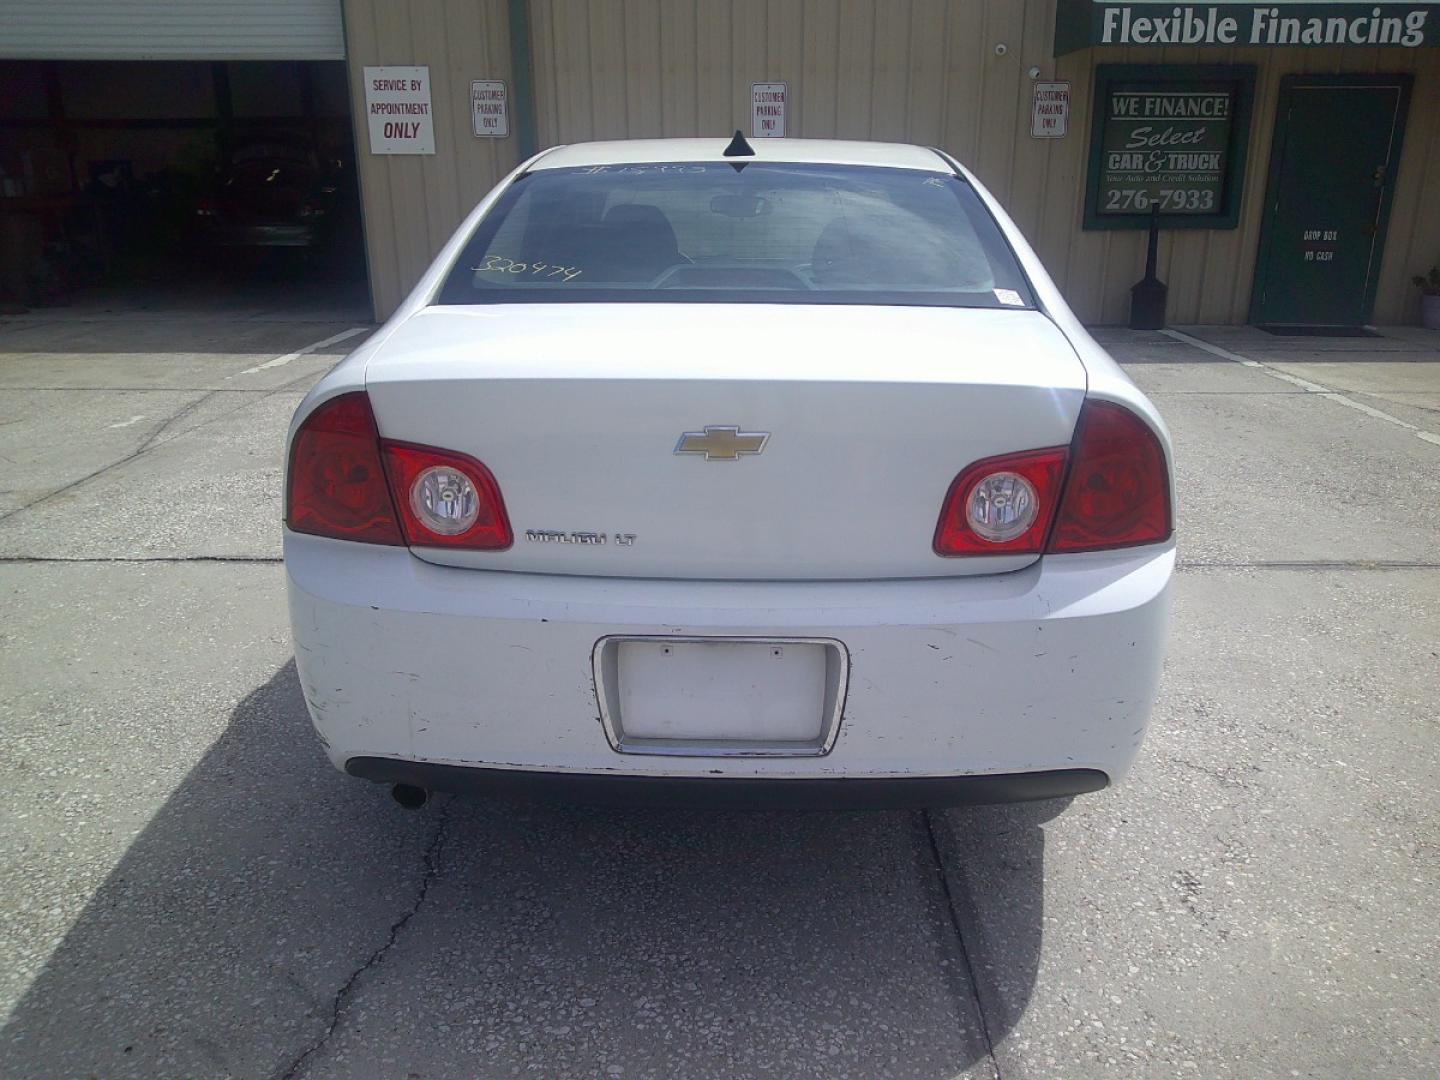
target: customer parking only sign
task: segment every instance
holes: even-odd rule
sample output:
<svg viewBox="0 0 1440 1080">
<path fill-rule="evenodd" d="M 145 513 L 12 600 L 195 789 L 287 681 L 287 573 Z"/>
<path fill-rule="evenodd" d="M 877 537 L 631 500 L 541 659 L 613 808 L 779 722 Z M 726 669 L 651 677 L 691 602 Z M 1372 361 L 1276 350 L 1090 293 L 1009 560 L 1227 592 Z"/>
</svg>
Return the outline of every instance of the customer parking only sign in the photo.
<svg viewBox="0 0 1440 1080">
<path fill-rule="evenodd" d="M 473 132 L 476 137 L 505 137 L 509 135 L 506 84 L 502 81 L 472 81 L 470 95 Z"/>
<path fill-rule="evenodd" d="M 365 67 L 363 72 L 371 154 L 435 154 L 435 143 L 428 67 L 422 66 Z"/>
<path fill-rule="evenodd" d="M 1054 82 L 1037 82 L 1033 88 L 1031 119 L 1031 135 L 1035 138 L 1062 138 L 1067 134 L 1070 94 L 1070 83 L 1066 81 Z"/>
<path fill-rule="evenodd" d="M 785 82 L 752 83 L 752 137 L 770 137 L 783 138 L 785 134 L 787 87 Z"/>
</svg>

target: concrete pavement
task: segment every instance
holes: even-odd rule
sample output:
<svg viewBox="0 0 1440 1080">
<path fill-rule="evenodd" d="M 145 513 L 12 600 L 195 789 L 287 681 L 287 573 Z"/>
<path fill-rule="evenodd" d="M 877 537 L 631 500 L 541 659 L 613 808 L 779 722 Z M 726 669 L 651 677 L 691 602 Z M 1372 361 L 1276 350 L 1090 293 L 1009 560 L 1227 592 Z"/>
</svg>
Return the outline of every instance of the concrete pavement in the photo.
<svg viewBox="0 0 1440 1080">
<path fill-rule="evenodd" d="M 1440 435 L 1440 336 L 1410 330 L 1369 340 L 1268 339 L 1238 327 L 1183 330 L 1260 368 L 1158 334 L 1102 334 L 1164 413 L 1178 444 L 1182 556 L 1172 648 L 1151 734 L 1130 784 L 1072 802 L 911 814 L 712 814 L 600 810 L 439 799 L 415 815 L 329 768 L 313 739 L 290 661 L 277 533 L 281 438 L 298 397 L 359 336 L 270 368 L 261 366 L 357 325 L 342 312 L 224 312 L 199 318 L 150 313 L 0 320 L 0 775 L 0 957 L 5 1076 L 596 1076 L 1425 1077 L 1437 1069 L 1440 756 L 1440 447 L 1335 395 Z"/>
</svg>

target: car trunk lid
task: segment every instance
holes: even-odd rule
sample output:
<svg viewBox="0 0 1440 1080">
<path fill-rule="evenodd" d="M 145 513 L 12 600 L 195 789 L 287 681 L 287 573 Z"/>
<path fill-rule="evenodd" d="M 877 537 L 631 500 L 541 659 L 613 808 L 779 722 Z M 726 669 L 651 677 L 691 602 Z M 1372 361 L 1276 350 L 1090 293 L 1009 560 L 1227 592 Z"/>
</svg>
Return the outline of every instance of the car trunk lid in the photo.
<svg viewBox="0 0 1440 1080">
<path fill-rule="evenodd" d="M 931 546 L 948 485 L 967 464 L 997 454 L 1069 443 L 1085 393 L 1085 369 L 1060 331 L 1039 312 L 932 307 L 730 304 L 553 304 L 436 307 L 422 310 L 395 330 L 367 366 L 367 385 L 382 437 L 462 452 L 485 462 L 500 485 L 516 539 L 506 552 L 415 548 L 425 561 L 465 567 L 602 576 L 731 579 L 861 579 L 961 575 L 1015 570 L 1034 561 L 1035 555 L 941 558 Z"/>
</svg>

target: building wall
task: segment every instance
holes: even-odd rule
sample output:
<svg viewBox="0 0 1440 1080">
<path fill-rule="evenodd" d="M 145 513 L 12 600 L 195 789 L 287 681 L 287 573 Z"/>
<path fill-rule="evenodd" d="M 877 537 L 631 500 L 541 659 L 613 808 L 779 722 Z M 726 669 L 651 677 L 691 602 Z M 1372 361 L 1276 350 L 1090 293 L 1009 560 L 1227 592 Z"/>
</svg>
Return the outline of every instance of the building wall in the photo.
<svg viewBox="0 0 1440 1080">
<path fill-rule="evenodd" d="M 1129 287 L 1143 274 L 1143 231 L 1082 231 L 1093 68 L 1096 63 L 1248 63 L 1258 68 L 1240 228 L 1161 233 L 1159 274 L 1170 286 L 1169 318 L 1175 323 L 1242 323 L 1247 316 L 1280 77 L 1291 72 L 1413 72 L 1416 76 L 1374 316 L 1377 322 L 1418 322 L 1418 296 L 1407 280 L 1440 257 L 1440 50 L 1324 49 L 1104 48 L 1052 58 L 1053 0 L 530 0 L 539 146 L 590 139 L 727 134 L 749 126 L 751 82 L 788 83 L 787 136 L 894 140 L 940 145 L 972 168 L 1009 208 L 1083 321 L 1114 324 L 1128 319 Z M 469 131 L 467 96 L 471 78 L 509 78 L 505 5 L 497 0 L 345 0 L 377 308 L 391 310 L 463 213 L 513 162 L 515 140 L 476 140 Z M 431 65 L 438 152 L 434 159 L 376 158 L 366 151 L 359 67 L 379 63 Z M 1073 85 L 1069 134 L 1061 140 L 1034 140 L 1028 134 L 1032 66 Z"/>
<path fill-rule="evenodd" d="M 1077 175 L 1072 207 L 1044 207 L 1037 229 L 1027 233 L 1040 239 L 1042 254 L 1083 321 L 1114 324 L 1128 320 L 1128 289 L 1143 273 L 1145 234 L 1138 232 L 1082 232 L 1079 228 L 1090 120 L 1091 72 L 1095 63 L 1242 63 L 1256 66 L 1257 78 L 1239 228 L 1232 230 L 1191 230 L 1161 233 L 1158 275 L 1170 286 L 1168 316 L 1171 323 L 1243 323 L 1248 315 L 1281 77 L 1294 73 L 1409 72 L 1415 76 L 1373 316 L 1377 324 L 1419 322 L 1419 295 L 1408 280 L 1440 259 L 1440 157 L 1440 54 L 1433 50 L 1367 49 L 1291 49 L 1105 48 L 1060 58 L 1058 77 L 1071 78 L 1075 97 L 1072 119 L 1079 142 L 1053 149 Z"/>
<path fill-rule="evenodd" d="M 460 221 L 496 182 L 517 164 L 517 138 L 475 138 L 469 111 L 469 83 L 475 79 L 500 79 L 512 83 L 505 0 L 343 0 L 350 85 L 372 295 L 378 317 L 386 317 L 406 295 Z M 435 155 L 372 155 L 369 147 L 362 68 L 382 65 L 418 65 L 429 66 L 436 147 Z"/>
</svg>

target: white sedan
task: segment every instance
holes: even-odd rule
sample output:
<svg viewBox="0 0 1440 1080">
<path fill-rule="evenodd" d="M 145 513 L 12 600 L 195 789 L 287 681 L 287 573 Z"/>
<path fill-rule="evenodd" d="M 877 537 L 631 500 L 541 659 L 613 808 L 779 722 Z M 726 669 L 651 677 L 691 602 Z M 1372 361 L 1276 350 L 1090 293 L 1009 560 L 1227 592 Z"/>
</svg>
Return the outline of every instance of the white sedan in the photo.
<svg viewBox="0 0 1440 1080">
<path fill-rule="evenodd" d="M 333 764 L 350 774 L 390 784 L 402 805 L 420 805 L 432 789 L 555 793 L 576 799 L 740 805 L 919 805 L 1050 797 L 1095 791 L 1125 776 L 1143 738 L 1161 666 L 1174 558 L 1171 444 L 1157 411 L 1077 322 L 1012 221 L 969 172 L 937 149 L 858 142 L 742 139 L 598 142 L 550 149 L 522 165 L 478 204 L 395 315 L 307 395 L 290 426 L 284 545 L 298 671 L 313 722 Z"/>
</svg>

